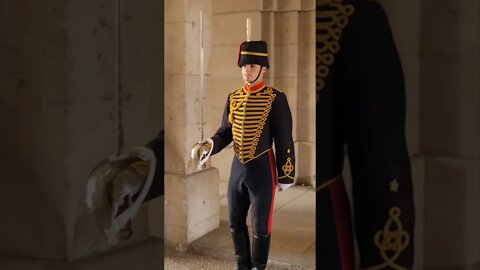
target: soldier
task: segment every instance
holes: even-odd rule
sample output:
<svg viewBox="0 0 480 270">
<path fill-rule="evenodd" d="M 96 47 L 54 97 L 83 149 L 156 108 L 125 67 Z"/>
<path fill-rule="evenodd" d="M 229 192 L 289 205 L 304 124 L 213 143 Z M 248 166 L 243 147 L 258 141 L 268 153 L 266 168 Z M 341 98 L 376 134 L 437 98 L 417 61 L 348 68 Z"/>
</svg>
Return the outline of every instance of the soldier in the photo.
<svg viewBox="0 0 480 270">
<path fill-rule="evenodd" d="M 405 95 L 403 75 L 400 62 L 386 16 L 381 6 L 374 1 L 356 0 L 323 0 L 317 6 L 317 134 L 318 138 L 317 163 L 317 178 L 318 184 L 316 200 L 317 222 L 317 269 L 342 270 L 355 269 L 354 261 L 353 234 L 350 215 L 350 207 L 342 176 L 345 146 L 348 153 L 353 183 L 353 199 L 355 234 L 359 250 L 361 269 L 411 269 L 413 265 L 414 211 L 410 165 L 405 139 Z"/>
<path fill-rule="evenodd" d="M 235 155 L 232 164 L 228 190 L 229 223 L 236 256 L 236 269 L 265 269 L 267 263 L 270 243 L 271 223 L 274 201 L 275 189 L 284 190 L 293 184 L 295 173 L 295 161 L 294 146 L 292 138 L 292 117 L 285 94 L 265 83 L 263 77 L 269 66 L 267 50 L 267 43 L 263 41 L 246 41 L 241 44 L 237 62 L 242 71 L 242 76 L 245 82 L 243 86 L 229 94 L 227 100 L 220 128 L 210 139 L 195 145 L 192 151 L 192 157 L 199 159 L 205 153 L 216 154 L 233 141 Z M 249 206 L 252 210 L 253 222 L 253 238 L 252 253 L 250 253 L 250 243 L 246 220 Z M 275 154 L 271 147 L 275 142 Z"/>
</svg>

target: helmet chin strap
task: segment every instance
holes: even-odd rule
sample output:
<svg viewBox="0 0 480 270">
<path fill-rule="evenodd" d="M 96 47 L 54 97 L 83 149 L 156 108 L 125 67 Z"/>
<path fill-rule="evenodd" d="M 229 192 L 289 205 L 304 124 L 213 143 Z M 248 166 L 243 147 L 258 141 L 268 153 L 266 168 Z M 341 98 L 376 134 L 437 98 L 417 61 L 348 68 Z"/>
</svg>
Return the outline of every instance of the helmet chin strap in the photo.
<svg viewBox="0 0 480 270">
<path fill-rule="evenodd" d="M 260 69 L 255 79 L 252 81 L 251 82 L 247 81 L 249 84 L 252 84 L 257 81 L 259 77 L 261 72 L 262 72 L 263 68 L 263 66 L 260 66 Z"/>
</svg>

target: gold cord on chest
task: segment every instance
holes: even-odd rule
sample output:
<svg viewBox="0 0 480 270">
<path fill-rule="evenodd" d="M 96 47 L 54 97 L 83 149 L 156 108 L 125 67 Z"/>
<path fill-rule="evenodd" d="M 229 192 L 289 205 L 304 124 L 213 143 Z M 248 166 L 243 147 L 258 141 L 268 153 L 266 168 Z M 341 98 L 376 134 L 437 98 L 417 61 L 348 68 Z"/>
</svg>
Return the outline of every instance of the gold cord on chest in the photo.
<svg viewBox="0 0 480 270">
<path fill-rule="evenodd" d="M 276 95 L 273 91 L 271 87 L 266 87 L 265 89 L 253 94 L 249 92 L 245 93 L 242 89 L 238 89 L 230 95 L 230 112 L 228 118 L 229 121 L 232 125 L 232 132 L 234 144 L 234 149 L 237 156 L 241 162 L 245 163 L 255 158 L 255 152 L 262 132 L 270 111 L 272 107 L 272 103 Z"/>
</svg>

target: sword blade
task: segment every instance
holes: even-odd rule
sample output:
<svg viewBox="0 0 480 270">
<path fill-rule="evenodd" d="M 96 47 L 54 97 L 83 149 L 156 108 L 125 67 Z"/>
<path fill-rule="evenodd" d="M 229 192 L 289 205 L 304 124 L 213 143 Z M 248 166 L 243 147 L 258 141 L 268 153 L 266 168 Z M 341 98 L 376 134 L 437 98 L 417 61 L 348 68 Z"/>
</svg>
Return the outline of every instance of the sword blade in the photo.
<svg viewBox="0 0 480 270">
<path fill-rule="evenodd" d="M 204 118 L 203 113 L 204 107 L 203 109 L 204 88 L 204 50 L 203 45 L 204 47 L 203 40 L 203 13 L 204 12 L 200 11 L 200 91 L 201 121 L 201 141 L 205 140 L 204 139 L 204 128 L 203 130 L 204 122 Z"/>
</svg>

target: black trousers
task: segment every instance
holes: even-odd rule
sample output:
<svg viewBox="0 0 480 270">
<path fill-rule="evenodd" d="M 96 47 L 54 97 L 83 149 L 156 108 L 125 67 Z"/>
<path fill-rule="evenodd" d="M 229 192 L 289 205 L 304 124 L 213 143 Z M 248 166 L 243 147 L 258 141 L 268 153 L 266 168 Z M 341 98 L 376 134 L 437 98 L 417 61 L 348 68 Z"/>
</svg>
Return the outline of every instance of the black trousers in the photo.
<svg viewBox="0 0 480 270">
<path fill-rule="evenodd" d="M 271 233 L 271 226 L 276 185 L 276 175 L 275 158 L 271 149 L 255 159 L 244 164 L 240 162 L 236 156 L 233 159 L 230 178 L 228 186 L 228 198 L 229 218 L 230 228 L 237 231 L 242 231 L 247 229 L 246 220 L 249 208 L 252 207 L 253 231 L 255 235 L 265 236 Z"/>
</svg>

